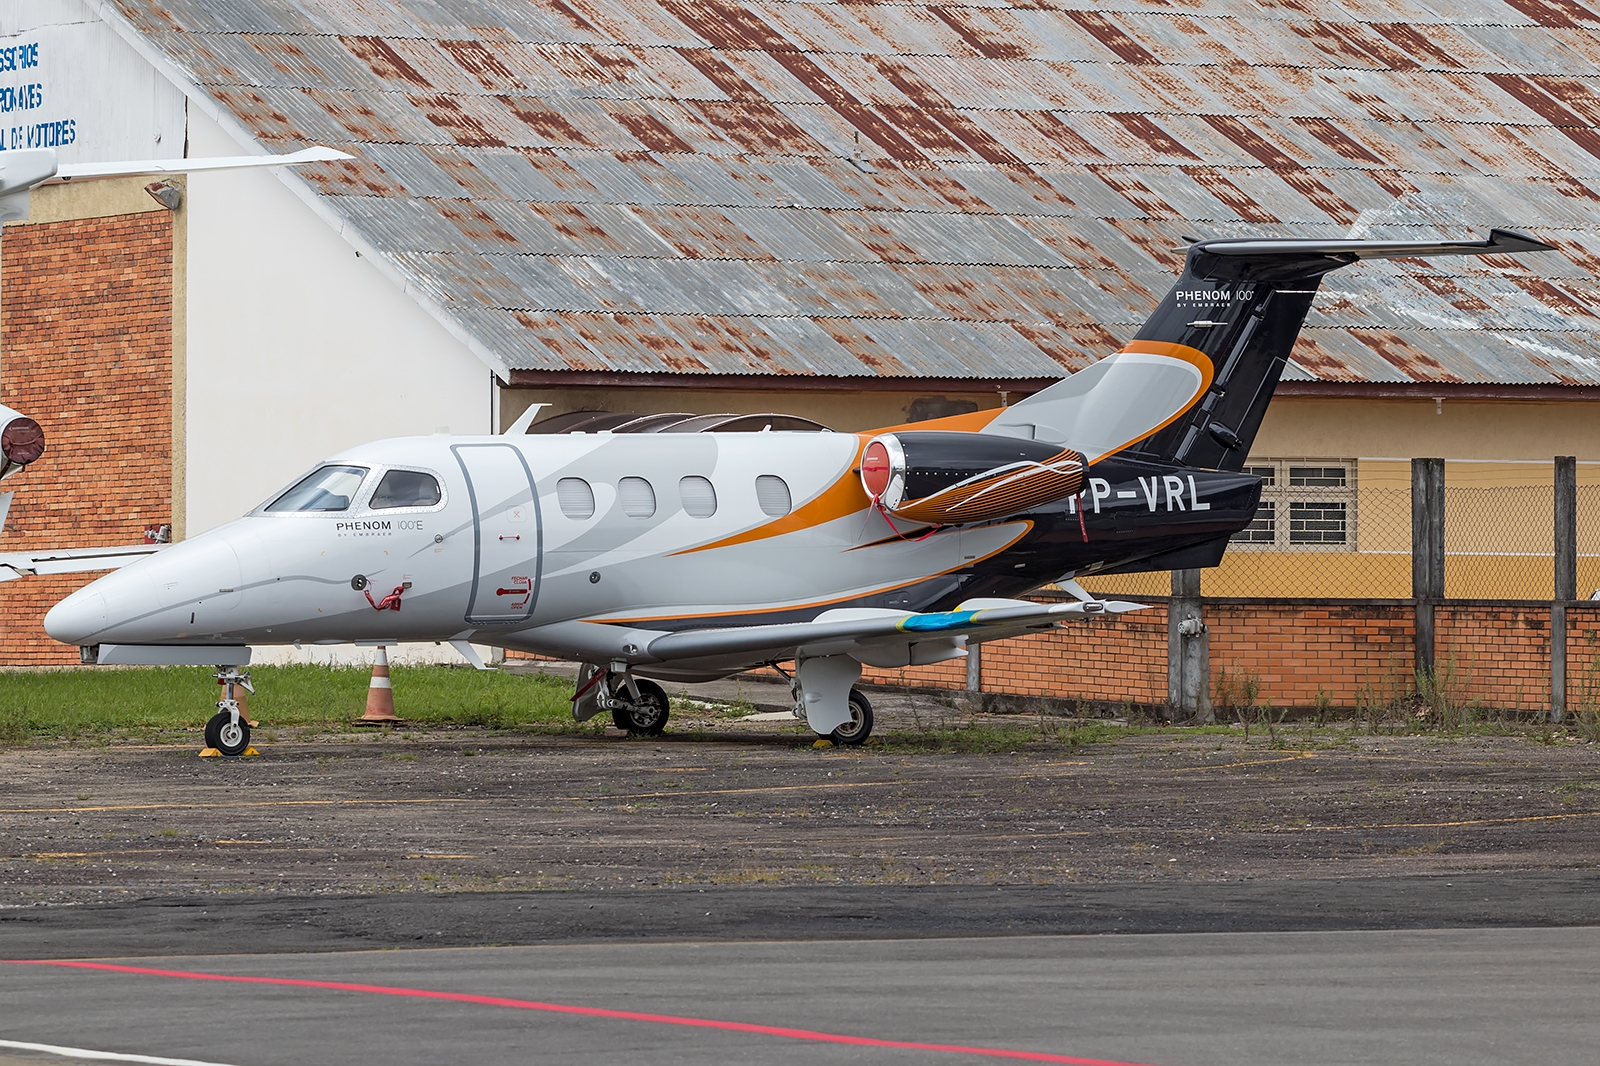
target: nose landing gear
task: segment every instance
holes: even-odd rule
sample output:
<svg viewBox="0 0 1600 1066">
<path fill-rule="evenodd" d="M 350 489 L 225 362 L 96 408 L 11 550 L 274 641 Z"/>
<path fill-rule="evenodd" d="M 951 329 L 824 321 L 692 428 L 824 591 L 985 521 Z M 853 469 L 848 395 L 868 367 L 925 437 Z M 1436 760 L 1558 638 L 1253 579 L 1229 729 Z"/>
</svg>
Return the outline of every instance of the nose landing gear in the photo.
<svg viewBox="0 0 1600 1066">
<path fill-rule="evenodd" d="M 667 694 L 661 686 L 649 680 L 636 678 L 626 669 L 608 669 L 592 664 L 584 664 L 579 673 L 576 692 L 573 698 L 573 714 L 575 721 L 585 721 L 605 711 L 610 711 L 615 726 L 634 735 L 656 736 L 663 732 L 669 718 L 669 703 Z"/>
<path fill-rule="evenodd" d="M 242 711 L 235 686 L 253 693 L 248 674 L 231 667 L 219 667 L 216 674 L 217 682 L 224 686 L 224 696 L 218 703 L 218 711 L 208 722 L 205 728 L 205 741 L 208 749 L 212 749 L 224 756 L 234 757 L 246 754 L 250 749 L 249 743 L 251 723 Z"/>
</svg>

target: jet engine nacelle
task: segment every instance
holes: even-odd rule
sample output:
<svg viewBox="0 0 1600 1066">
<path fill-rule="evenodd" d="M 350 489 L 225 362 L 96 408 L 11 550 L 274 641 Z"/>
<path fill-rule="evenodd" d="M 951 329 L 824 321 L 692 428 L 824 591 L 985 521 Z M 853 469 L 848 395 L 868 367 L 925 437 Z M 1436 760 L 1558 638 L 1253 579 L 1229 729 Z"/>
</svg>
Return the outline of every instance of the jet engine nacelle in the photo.
<svg viewBox="0 0 1600 1066">
<path fill-rule="evenodd" d="M 990 434 L 916 430 L 882 434 L 868 442 L 861 464 L 862 485 L 878 506 L 894 518 L 935 525 L 974 523 L 1001 518 L 1077 494 L 1082 486 L 1086 458 L 1080 453 L 1054 444 Z"/>
<path fill-rule="evenodd" d="M 20 470 L 41 457 L 45 449 L 45 438 L 41 427 L 36 421 L 8 407 L 0 406 L 0 479 Z"/>
</svg>

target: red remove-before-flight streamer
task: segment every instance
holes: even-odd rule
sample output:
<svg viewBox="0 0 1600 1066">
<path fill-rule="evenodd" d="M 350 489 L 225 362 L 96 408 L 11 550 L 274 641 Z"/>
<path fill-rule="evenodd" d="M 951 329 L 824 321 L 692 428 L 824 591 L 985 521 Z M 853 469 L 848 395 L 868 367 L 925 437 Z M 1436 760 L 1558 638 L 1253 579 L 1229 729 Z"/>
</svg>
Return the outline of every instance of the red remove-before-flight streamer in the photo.
<svg viewBox="0 0 1600 1066">
<path fill-rule="evenodd" d="M 4 964 L 46 966 L 190 980 L 313 989 L 476 1004 L 485 1006 L 765 1035 L 795 1040 L 856 1046 L 929 1051 L 1002 1059 L 1087 1066 L 1142 1066 L 1134 1063 L 1033 1051 L 882 1039 L 770 1025 L 543 1002 L 514 998 L 370 984 L 174 970 L 75 960 L 4 960 Z"/>
</svg>

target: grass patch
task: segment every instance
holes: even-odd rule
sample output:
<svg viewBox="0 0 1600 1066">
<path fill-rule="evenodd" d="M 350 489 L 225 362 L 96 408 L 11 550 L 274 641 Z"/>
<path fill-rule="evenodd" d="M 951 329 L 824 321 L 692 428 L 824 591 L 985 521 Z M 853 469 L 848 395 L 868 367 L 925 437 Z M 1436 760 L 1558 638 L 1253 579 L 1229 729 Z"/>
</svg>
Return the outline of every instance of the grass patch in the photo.
<svg viewBox="0 0 1600 1066">
<path fill-rule="evenodd" d="M 220 691 L 209 668 L 149 667 L 28 673 L 0 673 L 0 744 L 18 745 L 38 740 L 79 739 L 117 732 L 155 732 L 165 730 L 198 730 L 213 713 Z M 392 666 L 397 713 L 409 721 L 426 726 L 474 726 L 494 729 L 572 727 L 569 681 L 549 676 L 476 671 L 455 666 Z M 371 672 L 365 668 L 288 665 L 255 667 L 250 672 L 256 692 L 247 698 L 251 717 L 267 726 L 315 730 L 344 729 L 363 712 Z"/>
</svg>

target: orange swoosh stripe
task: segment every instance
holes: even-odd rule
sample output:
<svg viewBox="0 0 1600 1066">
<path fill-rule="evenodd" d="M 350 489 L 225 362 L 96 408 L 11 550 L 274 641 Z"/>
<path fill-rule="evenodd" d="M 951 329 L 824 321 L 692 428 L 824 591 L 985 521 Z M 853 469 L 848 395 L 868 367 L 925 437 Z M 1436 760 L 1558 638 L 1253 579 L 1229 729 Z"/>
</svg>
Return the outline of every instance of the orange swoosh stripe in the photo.
<svg viewBox="0 0 1600 1066">
<path fill-rule="evenodd" d="M 879 434 L 901 430 L 979 432 L 993 422 L 1006 408 L 994 408 L 942 418 L 881 428 L 858 434 L 858 450 L 852 467 L 822 493 L 788 515 L 719 540 L 671 554 L 681 555 L 757 541 L 821 525 L 857 512 L 869 506 L 871 502 L 856 475 L 866 443 Z M 1189 403 L 1162 423 L 1100 457 L 1112 455 L 1158 432 L 1187 412 L 1209 389 L 1214 376 L 1212 360 L 1198 349 L 1171 342 L 1134 340 L 1121 351 L 1163 356 L 1181 360 L 1195 366 L 1202 375 L 1201 385 Z"/>
<path fill-rule="evenodd" d="M 681 555 L 751 542 L 821 525 L 857 512 L 870 506 L 870 501 L 856 473 L 869 436 L 858 434 L 858 448 L 852 465 L 827 489 L 788 515 L 713 542 L 670 554 Z"/>
<path fill-rule="evenodd" d="M 915 577 L 899 583 L 813 602 L 698 614 L 682 614 L 663 616 L 646 616 L 623 618 L 586 618 L 585 622 L 602 625 L 646 625 L 653 622 L 688 619 L 757 616 L 826 606 L 909 587 L 924 581 L 970 567 L 999 555 L 1016 544 L 1034 528 L 1034 521 L 1025 519 L 1018 522 L 1006 522 L 999 525 L 1021 524 L 1024 528 L 1001 546 L 975 559 L 963 562 L 962 565 Z"/>
</svg>

